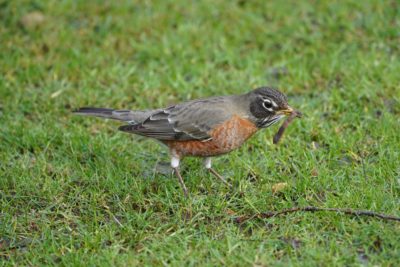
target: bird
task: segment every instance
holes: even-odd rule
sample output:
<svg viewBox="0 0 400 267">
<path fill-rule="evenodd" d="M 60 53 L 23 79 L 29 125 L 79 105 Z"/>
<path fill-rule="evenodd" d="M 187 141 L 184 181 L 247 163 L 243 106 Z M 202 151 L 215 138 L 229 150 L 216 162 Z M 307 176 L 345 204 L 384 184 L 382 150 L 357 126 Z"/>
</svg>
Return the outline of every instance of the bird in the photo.
<svg viewBox="0 0 400 267">
<path fill-rule="evenodd" d="M 117 129 L 121 131 L 155 139 L 168 146 L 170 157 L 170 164 L 182 188 L 184 195 L 188 198 L 188 191 L 179 169 L 181 160 L 185 157 L 199 157 L 204 159 L 204 167 L 212 174 L 228 186 L 231 187 L 224 177 L 212 168 L 212 157 L 219 156 L 230 152 L 240 147 L 257 132 L 276 123 L 286 116 L 293 115 L 297 111 L 288 104 L 287 96 L 274 87 L 263 86 L 242 94 L 220 96 L 191 100 L 163 108 L 143 110 L 119 110 L 108 108 L 84 107 L 78 109 L 73 112 L 79 115 L 93 116 L 121 121 L 125 123 Z"/>
</svg>

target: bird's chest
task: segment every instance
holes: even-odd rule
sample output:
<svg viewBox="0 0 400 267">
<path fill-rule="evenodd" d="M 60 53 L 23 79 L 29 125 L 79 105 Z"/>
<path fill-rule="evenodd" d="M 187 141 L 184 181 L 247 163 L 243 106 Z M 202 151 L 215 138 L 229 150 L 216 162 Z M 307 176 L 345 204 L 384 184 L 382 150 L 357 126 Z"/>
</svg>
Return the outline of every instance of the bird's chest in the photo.
<svg viewBox="0 0 400 267">
<path fill-rule="evenodd" d="M 187 141 L 169 141 L 167 144 L 173 152 L 179 156 L 214 156 L 227 153 L 239 147 L 258 130 L 255 124 L 247 120 L 235 115 L 230 119 L 214 128 L 208 134 L 213 138 L 208 141 L 199 141 L 195 140 Z"/>
</svg>

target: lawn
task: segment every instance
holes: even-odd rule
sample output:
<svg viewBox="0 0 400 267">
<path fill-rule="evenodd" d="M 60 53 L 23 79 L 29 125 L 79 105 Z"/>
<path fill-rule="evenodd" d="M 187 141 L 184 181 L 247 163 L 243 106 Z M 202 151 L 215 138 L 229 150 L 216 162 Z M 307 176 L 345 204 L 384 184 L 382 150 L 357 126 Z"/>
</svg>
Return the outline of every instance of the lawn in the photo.
<svg viewBox="0 0 400 267">
<path fill-rule="evenodd" d="M 253 219 L 237 224 L 234 217 L 301 206 L 365 209 L 400 217 L 400 3 L 396 1 L 139 1 L 0 1 L 0 266 L 42 265 L 103 266 L 162 265 L 297 266 L 398 266 L 400 259 L 400 223 L 366 217 L 357 217 L 328 212 L 301 212 L 265 219 Z M 118 131 L 119 122 L 71 115 L 71 110 L 83 106 L 141 109 L 164 106 L 191 99 L 218 95 L 242 93 L 263 85 L 275 86 L 287 94 L 290 104 L 304 113 L 304 118 L 293 121 L 278 146 L 271 142 L 278 125 L 259 132 L 239 150 L 214 160 L 214 167 L 234 185 L 230 189 L 206 172 L 197 158 L 187 158 L 182 163 L 182 172 L 191 197 L 185 198 L 177 180 L 164 165 L 169 159 L 167 150 L 157 142 Z M 275 190 L 280 182 L 287 186 Z"/>
</svg>

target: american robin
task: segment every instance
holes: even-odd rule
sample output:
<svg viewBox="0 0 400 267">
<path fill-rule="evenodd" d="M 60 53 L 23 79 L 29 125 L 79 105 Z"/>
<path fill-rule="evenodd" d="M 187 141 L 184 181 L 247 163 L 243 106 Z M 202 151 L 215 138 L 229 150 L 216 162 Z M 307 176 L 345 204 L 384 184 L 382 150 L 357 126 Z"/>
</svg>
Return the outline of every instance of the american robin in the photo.
<svg viewBox="0 0 400 267">
<path fill-rule="evenodd" d="M 123 121 L 128 124 L 120 126 L 118 130 L 157 139 L 169 147 L 171 159 L 171 165 L 183 189 L 185 196 L 189 195 L 179 170 L 180 160 L 186 156 L 195 156 L 204 158 L 204 167 L 228 186 L 228 182 L 211 167 L 211 157 L 227 153 L 239 147 L 256 132 L 261 129 L 268 127 L 277 122 L 285 116 L 296 112 L 287 104 L 287 97 L 277 90 L 269 87 L 262 87 L 245 94 L 213 97 L 188 101 L 161 109 L 157 109 L 137 111 L 102 108 L 84 107 L 74 111 L 78 114 L 100 117 Z"/>
</svg>

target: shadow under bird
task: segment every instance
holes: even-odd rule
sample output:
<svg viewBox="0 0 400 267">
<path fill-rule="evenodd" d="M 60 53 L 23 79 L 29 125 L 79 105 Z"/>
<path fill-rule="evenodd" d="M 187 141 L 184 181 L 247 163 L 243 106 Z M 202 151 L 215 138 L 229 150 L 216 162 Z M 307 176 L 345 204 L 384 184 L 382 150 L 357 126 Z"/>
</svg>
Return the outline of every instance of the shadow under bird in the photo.
<svg viewBox="0 0 400 267">
<path fill-rule="evenodd" d="M 205 168 L 227 185 L 232 186 L 211 167 L 211 157 L 225 154 L 239 147 L 248 139 L 259 130 L 271 126 L 287 115 L 292 116 L 297 114 L 295 110 L 288 105 L 287 98 L 284 94 L 277 90 L 269 87 L 261 87 L 247 93 L 239 95 L 220 96 L 193 100 L 170 106 L 166 108 L 146 110 L 117 110 L 106 108 L 83 107 L 73 112 L 76 114 L 93 116 L 123 121 L 127 124 L 120 126 L 119 130 L 156 139 L 165 144 L 170 149 L 171 166 L 178 178 L 185 195 L 188 196 L 188 192 L 179 170 L 180 160 L 187 156 L 203 157 Z"/>
</svg>

